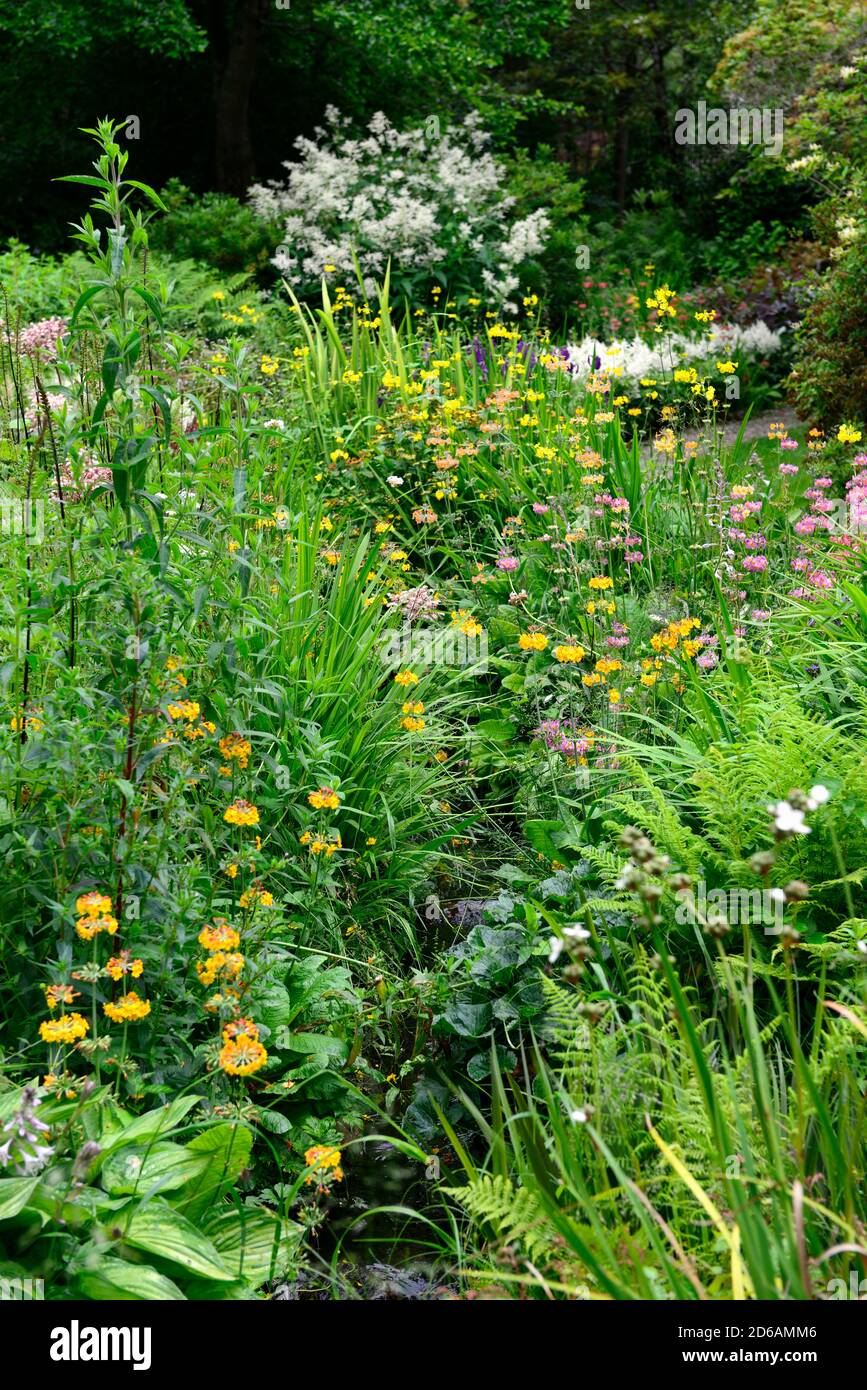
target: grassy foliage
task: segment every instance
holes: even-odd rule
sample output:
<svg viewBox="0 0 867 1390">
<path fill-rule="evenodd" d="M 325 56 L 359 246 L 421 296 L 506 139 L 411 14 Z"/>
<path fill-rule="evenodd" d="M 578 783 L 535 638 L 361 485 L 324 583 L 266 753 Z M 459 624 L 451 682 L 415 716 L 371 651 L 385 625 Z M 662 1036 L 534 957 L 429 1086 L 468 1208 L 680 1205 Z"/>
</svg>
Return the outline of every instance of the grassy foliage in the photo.
<svg viewBox="0 0 867 1390">
<path fill-rule="evenodd" d="M 635 380 L 609 359 L 583 364 L 552 339 L 530 290 L 513 325 L 480 301 L 393 302 L 388 274 L 376 293 L 323 281 L 319 304 L 260 297 L 248 284 L 150 256 L 147 210 L 161 199 L 128 173 L 115 125 L 101 122 L 77 257 L 59 270 L 15 248 L 7 256 L 0 406 L 4 576 L 0 597 L 0 1050 L 0 1273 L 46 1277 L 54 1297 L 253 1298 L 318 1277 L 338 1297 L 357 1207 L 370 1161 L 398 1156 L 410 1177 L 383 1209 L 391 1233 L 452 1288 L 523 1298 L 824 1299 L 864 1258 L 865 905 L 865 457 L 856 418 L 832 433 L 771 423 L 757 439 L 730 421 L 732 376 L 748 381 L 748 353 L 678 348 L 673 326 L 705 340 L 710 312 L 684 307 L 663 280 L 650 277 L 635 332 L 668 352 L 665 370 Z"/>
</svg>

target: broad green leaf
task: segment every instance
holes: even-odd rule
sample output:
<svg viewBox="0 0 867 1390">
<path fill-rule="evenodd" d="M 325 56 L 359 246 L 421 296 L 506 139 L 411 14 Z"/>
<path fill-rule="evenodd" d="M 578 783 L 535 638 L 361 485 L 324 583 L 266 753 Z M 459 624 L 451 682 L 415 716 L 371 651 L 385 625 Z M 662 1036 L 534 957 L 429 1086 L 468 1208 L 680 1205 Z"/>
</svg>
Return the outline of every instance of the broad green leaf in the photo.
<svg viewBox="0 0 867 1390">
<path fill-rule="evenodd" d="M 75 1280 L 76 1291 L 89 1300 L 113 1300 L 173 1301 L 184 1300 L 186 1296 L 173 1281 L 147 1265 L 139 1265 L 111 1256 L 102 1256 L 95 1267 L 79 1273 Z"/>
<path fill-rule="evenodd" d="M 225 1123 L 208 1128 L 196 1136 L 186 1147 L 189 1157 L 201 1165 L 198 1174 L 179 1204 L 191 1221 L 198 1219 L 232 1186 L 249 1161 L 252 1148 L 253 1134 L 244 1126 Z"/>
<path fill-rule="evenodd" d="M 315 1057 L 320 1060 L 328 1058 L 343 1060 L 347 1052 L 347 1044 L 343 1040 L 327 1034 L 320 1034 L 309 1032 L 294 1032 L 285 1028 L 279 1028 L 275 1036 L 276 1046 L 283 1050 Z"/>
<path fill-rule="evenodd" d="M 259 1106 L 257 1110 L 257 1123 L 264 1129 L 277 1134 L 287 1133 L 292 1127 L 292 1121 L 279 1110 L 272 1108 L 266 1108 Z"/>
<path fill-rule="evenodd" d="M 564 829 L 561 821 L 536 819 L 527 821 L 524 828 L 525 835 L 532 848 L 549 860 L 553 860 L 560 857 L 557 845 L 551 837 L 552 833 Z"/>
<path fill-rule="evenodd" d="M 0 1221 L 8 1219 L 16 1215 L 27 1203 L 31 1195 L 40 1182 L 40 1177 L 38 1175 L 31 1177 L 15 1177 L 0 1179 Z"/>
<path fill-rule="evenodd" d="M 100 1138 L 103 1162 L 107 1155 L 123 1145 L 152 1140 L 174 1129 L 201 1100 L 200 1095 L 181 1096 L 168 1105 L 149 1112 Z"/>
<path fill-rule="evenodd" d="M 501 743 L 509 742 L 513 738 L 515 730 L 513 724 L 507 719 L 485 719 L 476 724 L 471 730 L 472 735 L 476 738 L 486 741 Z"/>
<path fill-rule="evenodd" d="M 150 1253 L 206 1278 L 221 1280 L 234 1277 L 210 1239 L 197 1229 L 195 1225 L 161 1198 L 157 1198 L 138 1208 L 125 1229 L 123 1239 L 126 1244 Z"/>
<path fill-rule="evenodd" d="M 109 1156 L 102 1169 L 101 1182 L 106 1191 L 113 1195 L 134 1193 L 144 1197 L 155 1185 L 161 1190 L 172 1190 L 183 1186 L 207 1166 L 207 1158 L 190 1153 L 184 1147 L 174 1144 L 160 1144 L 151 1148 L 125 1145 Z"/>
<path fill-rule="evenodd" d="M 233 1210 L 223 1211 L 206 1224 L 206 1231 L 234 1276 L 252 1287 L 257 1287 L 268 1279 L 282 1277 L 289 1271 L 302 1235 L 302 1228 L 294 1222 L 281 1221 L 275 1216 L 262 1210 L 244 1208 L 239 1212 Z"/>
<path fill-rule="evenodd" d="M 247 1283 L 237 1280 L 230 1282 L 218 1282 L 203 1280 L 194 1280 L 187 1285 L 186 1296 L 189 1301 L 260 1301 L 259 1297 Z"/>
</svg>

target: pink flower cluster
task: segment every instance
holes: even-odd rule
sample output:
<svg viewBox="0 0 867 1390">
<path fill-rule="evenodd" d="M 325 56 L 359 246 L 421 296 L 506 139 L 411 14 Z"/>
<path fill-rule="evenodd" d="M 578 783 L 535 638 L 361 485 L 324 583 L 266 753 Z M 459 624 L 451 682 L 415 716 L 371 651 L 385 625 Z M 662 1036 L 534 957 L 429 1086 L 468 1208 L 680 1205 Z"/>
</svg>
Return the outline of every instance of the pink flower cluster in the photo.
<svg viewBox="0 0 867 1390">
<path fill-rule="evenodd" d="M 77 502 L 82 500 L 87 493 L 100 486 L 112 486 L 112 469 L 96 463 L 91 455 L 85 455 L 78 483 L 76 482 L 70 461 L 66 459 L 61 469 L 61 483 L 64 502 Z"/>
<path fill-rule="evenodd" d="M 582 757 L 592 748 L 592 741 L 585 736 L 575 737 L 575 728 L 557 718 L 543 720 L 534 733 L 541 737 L 549 750 L 562 753 L 569 756 Z"/>
<path fill-rule="evenodd" d="M 38 355 L 45 361 L 55 361 L 57 354 L 57 340 L 65 334 L 68 326 L 65 318 L 53 317 L 26 326 L 21 332 L 18 340 L 21 351 L 33 355 Z"/>
</svg>

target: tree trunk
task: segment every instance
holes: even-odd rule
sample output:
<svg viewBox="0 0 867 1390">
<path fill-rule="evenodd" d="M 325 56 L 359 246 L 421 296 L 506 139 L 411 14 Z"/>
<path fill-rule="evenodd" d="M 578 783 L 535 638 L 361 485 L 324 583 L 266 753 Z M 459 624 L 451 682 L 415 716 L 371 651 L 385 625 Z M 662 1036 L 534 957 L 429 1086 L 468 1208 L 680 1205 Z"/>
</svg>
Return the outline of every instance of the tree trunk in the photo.
<svg viewBox="0 0 867 1390">
<path fill-rule="evenodd" d="M 231 24 L 227 19 L 227 0 L 217 0 L 209 6 L 209 30 L 215 58 L 215 164 L 216 186 L 221 191 L 243 196 L 254 177 L 254 158 L 249 129 L 249 104 L 255 73 L 259 35 L 262 18 L 262 0 L 235 0 Z"/>
</svg>

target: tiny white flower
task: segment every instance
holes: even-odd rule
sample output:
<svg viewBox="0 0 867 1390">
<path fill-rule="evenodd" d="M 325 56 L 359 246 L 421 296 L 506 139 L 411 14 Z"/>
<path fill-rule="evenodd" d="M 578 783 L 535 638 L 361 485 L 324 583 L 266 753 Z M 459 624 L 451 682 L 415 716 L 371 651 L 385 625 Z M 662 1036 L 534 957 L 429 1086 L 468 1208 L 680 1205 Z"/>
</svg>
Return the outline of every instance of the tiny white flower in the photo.
<svg viewBox="0 0 867 1390">
<path fill-rule="evenodd" d="M 784 891 L 780 888 L 774 888 L 769 891 L 769 897 L 772 901 L 780 903 L 786 903 L 786 897 Z"/>
<path fill-rule="evenodd" d="M 404 481 L 403 477 L 393 474 L 388 476 L 387 481 L 388 485 L 394 487 L 398 487 L 403 485 Z"/>
<path fill-rule="evenodd" d="M 627 876 L 633 868 L 631 861 L 626 861 L 622 866 L 620 875 L 615 882 L 615 889 L 622 890 L 629 886 L 628 878 Z"/>
<path fill-rule="evenodd" d="M 808 805 L 810 810 L 815 810 L 818 806 L 827 802 L 830 797 L 830 792 L 823 784 L 817 784 L 811 788 L 808 794 Z"/>
<path fill-rule="evenodd" d="M 774 827 L 783 834 L 807 834 L 811 833 L 810 827 L 804 823 L 804 812 L 796 809 L 787 800 L 782 800 L 769 807 L 770 812 L 774 818 Z"/>
<path fill-rule="evenodd" d="M 580 941 L 589 939 L 591 933 L 577 923 L 563 928 L 561 936 L 552 936 L 549 941 L 550 948 L 549 963 L 554 964 L 559 957 L 568 941 Z"/>
<path fill-rule="evenodd" d="M 586 1123 L 588 1119 L 588 1115 L 586 1110 L 582 1108 L 578 1108 L 570 1112 L 569 1118 L 574 1124 Z"/>
<path fill-rule="evenodd" d="M 563 936 L 571 940 L 586 940 L 590 938 L 591 933 L 586 929 L 578 924 L 577 924 L 563 928 Z"/>
</svg>

